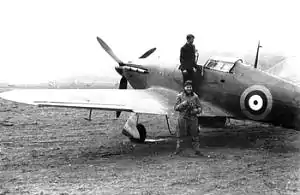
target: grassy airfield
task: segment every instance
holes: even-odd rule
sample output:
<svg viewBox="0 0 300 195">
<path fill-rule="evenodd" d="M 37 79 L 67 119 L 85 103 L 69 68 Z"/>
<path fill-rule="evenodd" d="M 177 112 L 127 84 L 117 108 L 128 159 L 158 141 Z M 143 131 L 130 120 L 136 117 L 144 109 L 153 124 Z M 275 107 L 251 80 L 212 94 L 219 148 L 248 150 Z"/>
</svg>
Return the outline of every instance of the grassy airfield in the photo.
<svg viewBox="0 0 300 195">
<path fill-rule="evenodd" d="M 89 122 L 83 119 L 88 116 L 88 110 L 82 110 L 58 108 L 41 108 L 0 100 L 0 194 L 125 194 L 256 194 L 299 194 L 300 183 L 299 178 L 300 142 L 299 133 L 293 130 L 287 130 L 256 124 L 231 121 L 230 127 L 223 129 L 215 129 L 203 128 L 201 132 L 201 149 L 211 158 L 196 157 L 192 155 L 193 151 L 190 148 L 190 143 L 186 142 L 183 154 L 176 156 L 172 155 L 175 148 L 175 140 L 171 139 L 151 145 L 135 145 L 129 142 L 127 138 L 121 134 L 121 130 L 128 117 L 128 113 L 122 113 L 120 119 L 115 120 L 115 112 L 93 111 L 93 120 Z M 170 136 L 164 117 L 143 115 L 140 118 L 148 130 L 148 138 Z M 171 127 L 174 131 L 176 119 L 171 117 Z"/>
</svg>

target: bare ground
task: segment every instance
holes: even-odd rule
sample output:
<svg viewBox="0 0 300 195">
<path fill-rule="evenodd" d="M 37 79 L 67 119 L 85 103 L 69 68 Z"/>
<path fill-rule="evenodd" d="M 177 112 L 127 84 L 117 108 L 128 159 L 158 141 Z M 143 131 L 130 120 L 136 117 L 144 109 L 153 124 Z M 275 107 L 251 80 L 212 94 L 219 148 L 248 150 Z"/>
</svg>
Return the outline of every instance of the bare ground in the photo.
<svg viewBox="0 0 300 195">
<path fill-rule="evenodd" d="M 171 139 L 154 144 L 135 145 L 129 142 L 127 138 L 121 134 L 121 130 L 127 118 L 128 113 L 123 113 L 117 121 L 113 112 L 94 111 L 93 120 L 90 122 L 82 119 L 88 115 L 88 110 L 82 110 L 55 108 L 41 108 L 0 100 L 0 194 L 123 194 L 265 194 L 299 194 L 299 158 L 300 141 L 299 132 L 249 123 L 245 124 L 239 123 L 234 123 L 226 129 L 213 129 L 203 128 L 201 132 L 201 146 L 203 153 L 211 157 L 194 157 L 188 141 L 185 145 L 185 149 L 181 155 L 176 156 L 172 155 L 175 148 L 175 140 Z M 145 125 L 148 130 L 149 137 L 165 137 L 170 135 L 163 117 L 142 115 L 140 119 Z M 175 119 L 171 118 L 172 129 L 174 129 Z"/>
</svg>

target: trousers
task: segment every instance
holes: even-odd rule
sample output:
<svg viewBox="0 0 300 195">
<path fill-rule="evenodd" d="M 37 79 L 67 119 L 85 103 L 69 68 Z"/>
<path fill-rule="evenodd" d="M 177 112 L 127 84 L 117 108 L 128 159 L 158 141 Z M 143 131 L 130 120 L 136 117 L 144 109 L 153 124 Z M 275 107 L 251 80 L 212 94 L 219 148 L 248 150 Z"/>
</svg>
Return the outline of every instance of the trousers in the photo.
<svg viewBox="0 0 300 195">
<path fill-rule="evenodd" d="M 183 84 L 188 80 L 189 80 L 193 81 L 194 71 L 191 69 L 192 70 L 188 69 L 184 69 L 186 70 L 182 70 L 183 80 Z M 185 71 L 187 72 L 184 72 Z"/>
<path fill-rule="evenodd" d="M 192 138 L 192 146 L 195 151 L 199 151 L 200 149 L 198 126 L 198 120 L 183 118 L 185 117 L 179 117 L 178 120 L 178 127 L 176 132 L 177 142 L 177 148 L 181 147 L 180 146 L 180 138 L 190 135 Z"/>
</svg>

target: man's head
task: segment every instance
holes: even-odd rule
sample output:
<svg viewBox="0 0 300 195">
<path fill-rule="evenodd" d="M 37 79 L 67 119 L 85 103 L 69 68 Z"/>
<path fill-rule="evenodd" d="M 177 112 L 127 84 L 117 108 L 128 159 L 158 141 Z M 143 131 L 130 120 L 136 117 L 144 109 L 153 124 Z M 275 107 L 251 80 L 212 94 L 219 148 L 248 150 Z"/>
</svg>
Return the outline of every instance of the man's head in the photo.
<svg viewBox="0 0 300 195">
<path fill-rule="evenodd" d="M 187 40 L 188 45 L 189 44 L 193 44 L 195 36 L 194 38 L 194 35 L 190 34 L 188 34 L 186 38 Z"/>
<path fill-rule="evenodd" d="M 189 95 L 193 93 L 192 82 L 191 80 L 187 80 L 184 84 L 184 89 L 185 93 Z"/>
</svg>

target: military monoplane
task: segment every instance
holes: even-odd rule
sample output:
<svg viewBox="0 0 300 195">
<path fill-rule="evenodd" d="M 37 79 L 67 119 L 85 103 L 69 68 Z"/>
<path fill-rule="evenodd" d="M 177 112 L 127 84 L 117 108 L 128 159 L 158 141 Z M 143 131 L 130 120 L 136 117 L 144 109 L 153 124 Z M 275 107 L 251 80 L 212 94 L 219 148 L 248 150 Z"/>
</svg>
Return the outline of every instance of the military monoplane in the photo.
<svg viewBox="0 0 300 195">
<path fill-rule="evenodd" d="M 197 63 L 197 69 L 193 76 L 194 90 L 200 97 L 204 112 L 199 117 L 200 124 L 204 121 L 211 121 L 220 122 L 225 124 L 227 118 L 233 118 L 239 120 L 249 120 L 267 123 L 277 126 L 282 126 L 287 128 L 300 129 L 300 87 L 297 81 L 297 76 L 290 77 L 294 72 L 285 70 L 287 66 L 295 65 L 286 60 L 282 60 L 267 70 L 262 70 L 257 68 L 259 52 L 257 51 L 256 59 L 254 64 L 245 63 L 243 59 L 238 57 L 210 56 L 204 64 Z M 155 48 L 149 50 L 138 59 L 127 62 L 122 61 L 102 39 L 98 37 L 96 38 L 102 47 L 115 61 L 118 65 L 114 68 L 121 78 L 118 89 L 17 89 L 0 94 L 2 98 L 13 101 L 45 107 L 59 107 L 107 110 L 116 112 L 118 118 L 122 112 L 130 112 L 130 115 L 122 130 L 123 134 L 127 136 L 132 140 L 140 142 L 144 142 L 147 134 L 145 126 L 139 122 L 139 115 L 144 114 L 149 114 L 160 115 L 165 118 L 169 128 L 168 117 L 175 115 L 174 106 L 178 92 L 182 90 L 183 75 L 176 64 L 164 64 L 147 60 L 148 58 L 155 50 Z M 128 82 L 132 88 L 128 90 Z"/>
</svg>

